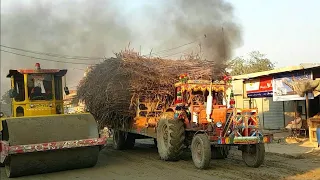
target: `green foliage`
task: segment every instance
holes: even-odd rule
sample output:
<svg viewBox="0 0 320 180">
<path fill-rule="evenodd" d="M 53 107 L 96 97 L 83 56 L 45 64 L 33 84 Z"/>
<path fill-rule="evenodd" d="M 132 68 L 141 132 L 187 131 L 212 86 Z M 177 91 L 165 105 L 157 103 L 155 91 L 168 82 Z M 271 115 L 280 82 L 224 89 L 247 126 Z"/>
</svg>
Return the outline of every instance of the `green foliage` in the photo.
<svg viewBox="0 0 320 180">
<path fill-rule="evenodd" d="M 10 90 L 9 90 L 5 92 L 6 93 L 2 95 L 1 100 L 3 102 L 6 104 L 11 104 L 12 99 L 10 97 Z"/>
<path fill-rule="evenodd" d="M 271 62 L 272 61 L 268 59 L 265 54 L 262 54 L 258 51 L 251 51 L 253 52 L 249 53 L 249 57 L 250 58 L 246 59 L 242 57 L 237 57 L 228 63 L 231 70 L 231 75 L 240 75 L 245 74 L 258 72 L 271 70 L 274 69 L 275 65 L 275 63 Z"/>
</svg>

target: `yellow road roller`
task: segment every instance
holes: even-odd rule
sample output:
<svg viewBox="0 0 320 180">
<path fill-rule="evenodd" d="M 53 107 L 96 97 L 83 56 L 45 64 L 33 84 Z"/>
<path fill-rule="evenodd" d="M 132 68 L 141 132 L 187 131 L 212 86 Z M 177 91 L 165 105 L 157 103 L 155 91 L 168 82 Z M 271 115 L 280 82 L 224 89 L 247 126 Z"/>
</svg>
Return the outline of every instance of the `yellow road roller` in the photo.
<svg viewBox="0 0 320 180">
<path fill-rule="evenodd" d="M 0 153 L 1 165 L 4 166 L 8 178 L 67 170 L 92 167 L 96 165 L 98 158 L 99 152 L 106 142 L 106 137 L 100 137 L 97 123 L 93 116 L 89 113 L 73 114 L 64 114 L 63 97 L 63 91 L 68 95 L 69 91 L 66 85 L 65 78 L 67 70 L 51 69 L 41 69 L 40 64 L 37 62 L 34 69 L 29 69 L 9 70 L 7 77 L 11 79 L 11 88 L 9 92 L 12 99 L 12 117 L 4 117 L 2 112 L 1 114 L 0 129 L 1 133 L 0 146 Z"/>
</svg>

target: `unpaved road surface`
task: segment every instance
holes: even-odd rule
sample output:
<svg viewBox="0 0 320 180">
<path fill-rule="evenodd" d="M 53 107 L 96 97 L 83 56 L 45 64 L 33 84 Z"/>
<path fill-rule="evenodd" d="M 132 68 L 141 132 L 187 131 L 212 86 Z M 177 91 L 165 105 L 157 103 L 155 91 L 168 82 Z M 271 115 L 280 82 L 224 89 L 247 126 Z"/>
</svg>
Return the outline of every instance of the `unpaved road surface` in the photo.
<svg viewBox="0 0 320 180">
<path fill-rule="evenodd" d="M 97 180 L 147 180 L 193 180 L 197 179 L 206 180 L 242 180 L 256 179 L 263 180 L 291 179 L 298 180 L 320 180 L 320 158 L 316 156 L 305 157 L 301 159 L 297 159 L 271 154 L 266 154 L 266 159 L 264 164 L 258 168 L 247 168 L 241 158 L 241 153 L 236 150 L 232 150 L 230 156 L 225 160 L 212 160 L 210 169 L 206 170 L 199 170 L 195 168 L 192 161 L 190 152 L 186 151 L 183 156 L 183 159 L 177 162 L 165 162 L 160 160 L 152 140 L 143 140 L 143 142 L 138 141 L 134 150 L 116 151 L 112 149 L 109 145 L 101 151 L 100 158 L 98 164 L 93 168 L 59 172 L 16 178 L 14 179 L 25 180 L 88 180 L 92 179 Z M 7 180 L 3 167 L 1 169 L 1 180 Z"/>
</svg>

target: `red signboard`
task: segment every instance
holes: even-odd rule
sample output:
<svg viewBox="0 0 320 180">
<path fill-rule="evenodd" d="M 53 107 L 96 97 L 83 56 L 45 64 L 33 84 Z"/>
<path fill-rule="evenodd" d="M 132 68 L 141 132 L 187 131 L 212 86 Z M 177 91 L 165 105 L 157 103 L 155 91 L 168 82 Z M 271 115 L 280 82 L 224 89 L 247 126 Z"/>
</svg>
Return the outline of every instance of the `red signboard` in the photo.
<svg viewBox="0 0 320 180">
<path fill-rule="evenodd" d="M 247 96 L 250 97 L 271 97 L 272 95 L 273 88 L 272 83 L 272 77 L 268 76 L 270 77 L 262 77 L 251 81 L 247 83 L 246 82 L 246 86 Z"/>
</svg>

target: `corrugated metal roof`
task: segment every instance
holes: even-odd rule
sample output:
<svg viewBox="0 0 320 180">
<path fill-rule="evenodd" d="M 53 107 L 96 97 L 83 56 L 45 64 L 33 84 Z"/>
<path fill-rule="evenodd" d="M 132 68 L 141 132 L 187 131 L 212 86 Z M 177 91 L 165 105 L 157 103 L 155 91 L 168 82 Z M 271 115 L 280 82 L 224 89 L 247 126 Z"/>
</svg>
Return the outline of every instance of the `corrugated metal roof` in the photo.
<svg viewBox="0 0 320 180">
<path fill-rule="evenodd" d="M 270 75 L 272 74 L 276 74 L 285 72 L 289 72 L 299 70 L 315 68 L 320 68 L 320 63 L 304 63 L 297 66 L 291 66 L 280 68 L 275 69 L 273 70 L 260 72 L 247 74 L 235 76 L 232 77 L 233 80 L 248 79 L 253 78 Z"/>
</svg>

